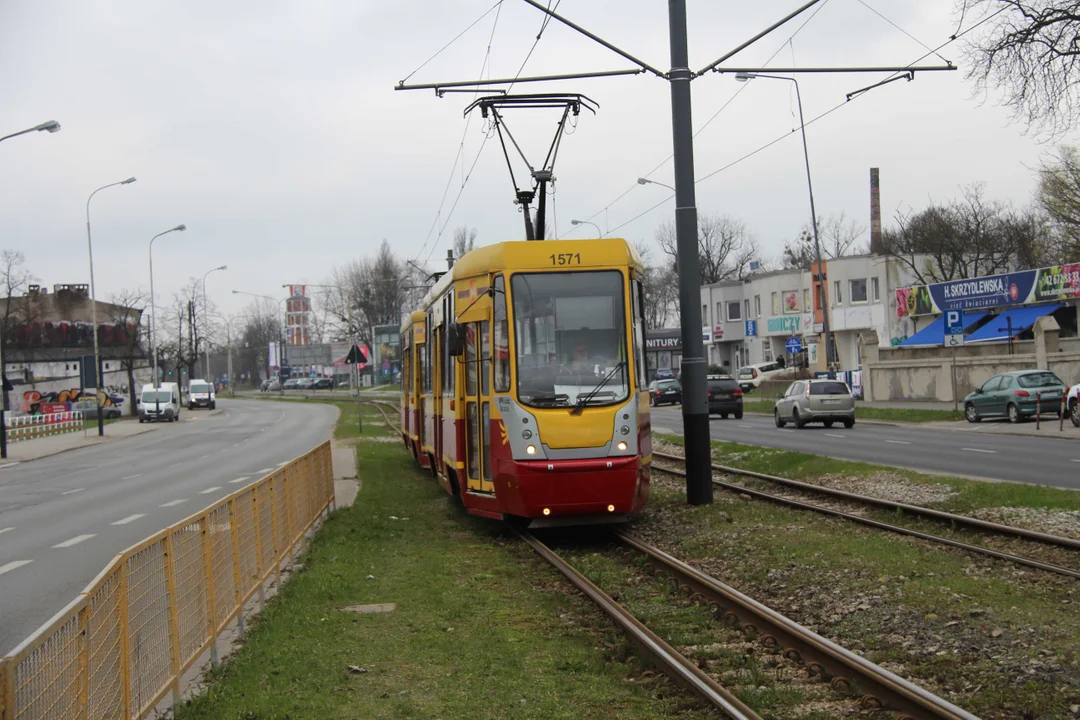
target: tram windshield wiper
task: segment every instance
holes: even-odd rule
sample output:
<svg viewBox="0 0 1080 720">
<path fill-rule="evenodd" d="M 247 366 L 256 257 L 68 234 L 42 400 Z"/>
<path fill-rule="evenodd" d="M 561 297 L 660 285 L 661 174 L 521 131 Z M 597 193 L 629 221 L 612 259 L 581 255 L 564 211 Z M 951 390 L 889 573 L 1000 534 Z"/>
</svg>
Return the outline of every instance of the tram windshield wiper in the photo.
<svg viewBox="0 0 1080 720">
<path fill-rule="evenodd" d="M 569 396 L 564 393 L 546 393 L 537 395 L 530 397 L 530 403 L 536 404 L 541 403 L 554 405 L 561 404 L 569 405 Z"/>
<path fill-rule="evenodd" d="M 626 365 L 625 361 L 618 362 L 592 390 L 583 397 L 579 395 L 577 400 L 571 412 L 571 415 L 580 415 L 583 411 L 586 405 L 598 395 L 600 391 L 607 383 L 620 369 Z M 608 394 L 614 396 L 614 392 L 608 391 Z"/>
</svg>

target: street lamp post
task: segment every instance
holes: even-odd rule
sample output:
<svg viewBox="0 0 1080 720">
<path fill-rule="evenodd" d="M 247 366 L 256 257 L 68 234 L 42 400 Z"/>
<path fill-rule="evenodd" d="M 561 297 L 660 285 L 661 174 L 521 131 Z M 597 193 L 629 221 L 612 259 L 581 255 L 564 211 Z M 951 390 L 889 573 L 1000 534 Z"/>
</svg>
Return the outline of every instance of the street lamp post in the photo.
<svg viewBox="0 0 1080 720">
<path fill-rule="evenodd" d="M 573 226 L 582 225 L 592 225 L 597 230 L 598 236 L 602 238 L 603 234 L 600 229 L 596 224 L 589 221 L 583 221 L 574 219 L 570 221 Z"/>
<path fill-rule="evenodd" d="M 160 382 L 158 366 L 157 350 L 155 341 L 156 321 L 156 310 L 154 290 L 154 281 L 152 255 L 153 243 L 157 238 L 174 231 L 186 231 L 186 224 L 181 224 L 156 235 L 152 238 L 149 244 L 149 261 L 151 304 L 151 321 L 149 337 L 153 366 L 153 381 L 156 395 L 156 391 L 160 389 Z M 160 403 L 158 399 L 157 404 L 160 413 Z"/>
<path fill-rule="evenodd" d="M 104 385 L 99 343 L 99 330 L 97 322 L 96 299 L 93 266 L 90 214 L 90 202 L 97 193 L 110 187 L 129 184 L 136 181 L 136 177 L 131 177 L 126 180 L 108 184 L 99 188 L 92 192 L 87 201 L 86 208 L 91 300 L 91 315 L 93 332 L 95 367 L 97 409 L 98 431 L 99 436 L 103 436 L 104 432 L 101 397 Z"/>
<path fill-rule="evenodd" d="M 61 125 L 55 121 L 49 121 L 28 129 L 0 137 L 0 141 L 6 140 L 15 137 L 37 131 L 46 131 L 50 133 L 54 133 L 61 130 Z"/>
<path fill-rule="evenodd" d="M 661 186 L 669 189 L 675 192 L 675 188 L 669 185 L 653 180 L 648 179 L 643 177 L 639 177 L 636 182 L 640 185 L 653 184 Z"/>
<path fill-rule="evenodd" d="M 829 313 L 826 298 L 826 275 L 824 271 L 819 238 L 818 227 L 812 184 L 800 90 L 798 82 L 794 77 L 790 77 L 750 72 L 740 72 L 735 75 L 737 81 L 744 82 L 759 78 L 791 81 L 795 85 L 799 117 L 809 195 L 817 270 L 816 276 L 819 286 L 819 300 L 821 305 L 823 321 L 822 327 L 826 348 L 826 362 L 828 367 L 831 372 L 834 364 L 834 345 L 830 332 Z"/>
<path fill-rule="evenodd" d="M 3 345 L 5 338 L 1 337 L 6 328 L 0 327 L 0 458 L 7 459 L 7 433 L 5 415 L 7 400 L 6 377 L 4 373 L 3 352 Z M 28 133 L 38 131 L 58 132 L 61 128 L 60 124 L 55 121 L 48 121 L 32 128 L 15 133 L 0 137 L 0 141 Z"/>
<path fill-rule="evenodd" d="M 209 314 L 209 309 L 207 297 L 206 284 L 207 276 L 213 272 L 218 271 L 226 270 L 227 266 L 224 265 L 207 271 L 202 277 L 203 299 L 203 303 L 206 313 Z M 209 342 L 208 337 L 204 348 L 205 368 L 205 376 L 213 386 L 213 379 L 210 375 Z"/>
</svg>

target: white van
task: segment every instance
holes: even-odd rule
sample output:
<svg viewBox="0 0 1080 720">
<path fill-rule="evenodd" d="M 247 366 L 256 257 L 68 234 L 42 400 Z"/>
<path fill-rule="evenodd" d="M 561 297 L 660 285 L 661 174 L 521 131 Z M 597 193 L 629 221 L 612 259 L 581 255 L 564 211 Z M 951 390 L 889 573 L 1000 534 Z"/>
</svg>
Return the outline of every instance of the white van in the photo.
<svg viewBox="0 0 1080 720">
<path fill-rule="evenodd" d="M 140 423 L 151 421 L 166 420 L 171 422 L 179 419 L 180 413 L 181 399 L 179 386 L 175 383 L 161 383 L 157 389 L 153 384 L 145 384 L 140 395 L 140 406 L 139 419 Z"/>
<path fill-rule="evenodd" d="M 197 407 L 206 407 L 211 410 L 216 409 L 216 400 L 213 385 L 204 380 L 198 379 L 193 379 L 189 382 L 187 408 L 192 411 Z"/>
<path fill-rule="evenodd" d="M 738 375 L 738 382 L 741 389 L 745 392 L 753 391 L 759 387 L 762 382 L 783 374 L 790 371 L 783 357 L 773 361 L 740 367 Z"/>
</svg>

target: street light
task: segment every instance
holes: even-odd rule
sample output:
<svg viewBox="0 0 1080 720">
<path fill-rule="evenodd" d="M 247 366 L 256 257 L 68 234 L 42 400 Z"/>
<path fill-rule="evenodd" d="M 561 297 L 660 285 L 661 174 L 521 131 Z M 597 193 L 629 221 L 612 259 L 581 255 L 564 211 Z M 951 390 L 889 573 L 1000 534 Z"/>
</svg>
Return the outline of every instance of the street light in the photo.
<svg viewBox="0 0 1080 720">
<path fill-rule="evenodd" d="M 61 125 L 55 121 L 49 121 L 34 127 L 5 136 L 0 137 L 0 141 L 6 140 L 10 138 L 37 131 L 46 131 L 50 133 L 54 133 L 61 130 Z"/>
<path fill-rule="evenodd" d="M 149 261 L 151 304 L 150 347 L 151 353 L 153 360 L 153 373 L 155 392 L 160 388 L 158 365 L 155 340 L 156 322 L 156 311 L 154 289 L 154 283 L 152 253 L 153 243 L 157 238 L 174 231 L 186 231 L 186 224 L 181 224 L 177 226 L 153 236 L 149 244 Z"/>
<path fill-rule="evenodd" d="M 592 225 L 597 230 L 598 236 L 602 238 L 603 234 L 600 229 L 596 224 L 589 221 L 571 220 L 571 224 L 574 226 L 581 225 Z"/>
<path fill-rule="evenodd" d="M 232 290 L 232 294 L 240 294 L 263 299 L 271 300 L 279 305 L 279 348 L 278 352 L 279 356 L 279 368 L 284 365 L 287 359 L 285 355 L 286 346 L 284 342 L 284 334 L 283 330 L 284 324 L 284 313 L 281 304 L 287 301 L 290 298 L 278 298 L 244 291 Z"/>
<path fill-rule="evenodd" d="M 669 189 L 675 192 L 675 188 L 667 184 L 652 180 L 642 177 L 637 178 L 637 183 L 641 185 L 651 184 L 655 184 Z"/>
<path fill-rule="evenodd" d="M 7 442 L 5 412 L 7 401 L 6 379 L 3 371 L 4 367 L 2 356 L 4 338 L 0 337 L 0 458 L 7 459 Z M 49 121 L 32 128 L 2 137 L 0 137 L 0 141 L 31 132 L 45 130 L 51 133 L 55 133 L 61 129 L 59 124 L 55 121 Z"/>
<path fill-rule="evenodd" d="M 834 349 L 830 331 L 828 306 L 826 300 L 826 275 L 823 271 L 823 265 L 822 260 L 809 162 L 801 97 L 798 83 L 796 78 L 752 72 L 738 72 L 735 76 L 736 81 L 745 82 L 758 78 L 772 79 L 790 81 L 795 85 L 807 179 L 817 268 L 817 278 L 819 286 L 819 296 L 823 317 L 822 327 L 826 346 L 826 362 L 831 372 L 834 361 Z"/>
<path fill-rule="evenodd" d="M 202 277 L 203 299 L 203 304 L 206 312 L 209 314 L 209 310 L 206 287 L 206 278 L 211 272 L 226 270 L 227 266 L 224 265 L 207 271 Z M 213 379 L 210 375 L 209 342 L 208 337 L 204 349 L 206 377 L 213 386 Z"/>
<path fill-rule="evenodd" d="M 96 299 L 93 266 L 92 246 L 90 216 L 90 202 L 97 193 L 105 189 L 116 186 L 129 184 L 136 181 L 136 177 L 131 177 L 125 180 L 108 184 L 97 189 L 90 194 L 86 206 L 88 245 L 90 277 L 91 305 L 91 314 L 93 331 L 96 386 L 98 433 L 102 437 L 104 433 L 104 426 L 101 408 L 101 399 L 103 383 L 99 343 L 99 330 L 97 322 Z"/>
</svg>

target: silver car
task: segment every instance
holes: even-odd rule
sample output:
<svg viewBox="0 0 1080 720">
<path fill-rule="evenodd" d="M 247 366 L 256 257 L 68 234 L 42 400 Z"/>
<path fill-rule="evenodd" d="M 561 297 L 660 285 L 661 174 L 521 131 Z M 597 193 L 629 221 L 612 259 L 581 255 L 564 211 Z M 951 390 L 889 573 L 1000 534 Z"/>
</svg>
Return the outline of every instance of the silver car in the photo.
<svg viewBox="0 0 1080 720">
<path fill-rule="evenodd" d="M 802 428 L 809 422 L 822 422 L 826 428 L 831 427 L 836 420 L 842 422 L 847 429 L 855 425 L 855 403 L 850 388 L 843 381 L 824 379 L 795 381 L 786 392 L 778 395 L 774 410 L 774 421 L 776 426 L 782 428 L 789 422 L 793 422 L 798 428 Z"/>
</svg>

